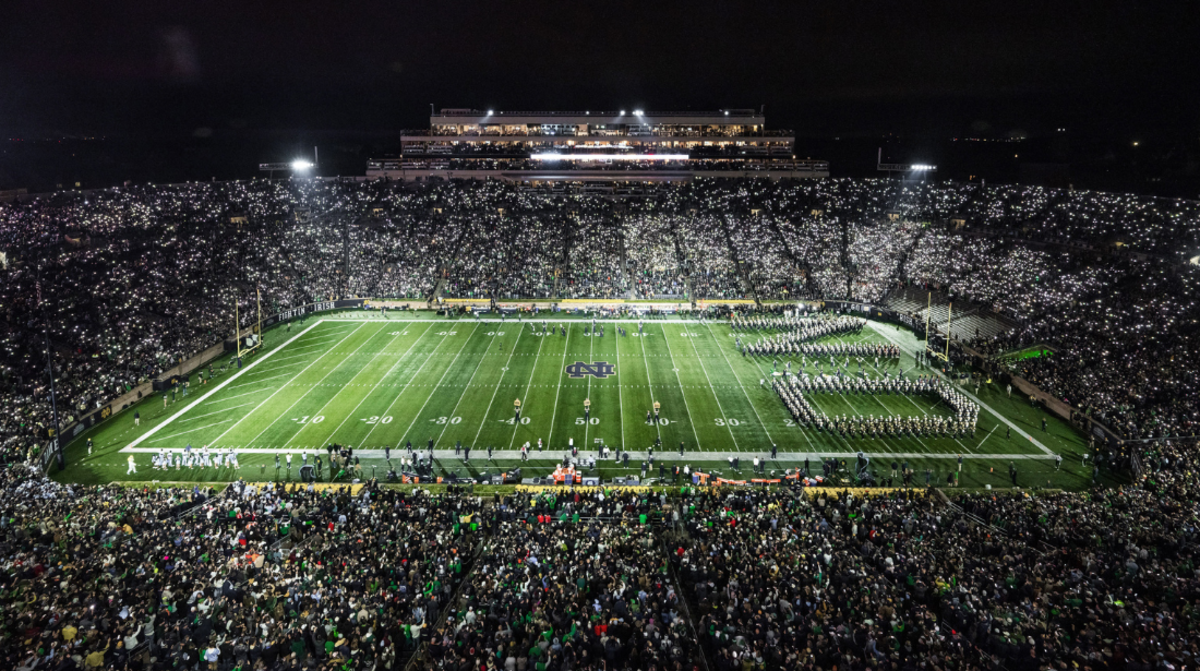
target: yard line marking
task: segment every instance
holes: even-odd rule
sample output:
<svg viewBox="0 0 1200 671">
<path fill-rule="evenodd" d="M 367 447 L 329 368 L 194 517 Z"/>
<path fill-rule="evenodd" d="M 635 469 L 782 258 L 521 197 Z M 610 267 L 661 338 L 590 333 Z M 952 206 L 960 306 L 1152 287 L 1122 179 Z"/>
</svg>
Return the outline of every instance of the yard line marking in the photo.
<svg viewBox="0 0 1200 671">
<path fill-rule="evenodd" d="M 708 374 L 706 368 L 701 359 L 700 363 L 711 391 L 717 403 L 719 412 L 725 420 L 724 423 L 729 431 L 730 435 L 734 442 L 735 447 L 740 453 L 740 447 L 738 445 L 732 429 L 733 428 L 728 421 L 728 416 L 724 411 L 720 401 L 712 384 L 711 379 Z M 694 352 L 697 358 L 700 359 L 698 351 L 693 339 L 689 337 L 688 340 L 692 342 Z M 664 327 L 664 339 L 667 339 Z M 672 362 L 674 366 L 673 353 L 672 355 Z M 668 341 L 668 347 L 670 351 L 669 339 Z M 768 440 L 770 438 L 768 433 Z"/>
<path fill-rule="evenodd" d="M 288 371 L 277 375 L 251 380 L 244 381 L 240 384 L 235 386 L 235 388 L 240 388 L 242 387 L 260 383 L 264 381 L 270 380 L 289 375 Z M 269 370 L 264 372 L 270 372 Z"/>
<path fill-rule="evenodd" d="M 242 375 L 247 373 L 271 357 L 278 352 L 283 351 L 286 346 L 319 325 L 324 320 L 319 320 L 286 342 L 279 348 L 266 353 L 243 369 L 235 373 L 226 380 L 216 385 L 213 389 L 201 396 L 180 412 L 170 417 L 141 435 L 120 451 L 125 451 L 136 447 L 147 438 L 164 428 L 189 411 L 221 390 Z"/>
<path fill-rule="evenodd" d="M 328 444 L 349 418 L 355 415 L 365 400 L 371 396 L 370 392 L 362 397 L 353 410 L 345 416 L 340 424 L 322 441 L 318 442 L 318 445 L 324 444 Z M 408 355 L 419 341 L 428 333 L 432 326 L 431 324 L 410 346 L 397 360 L 395 364 L 379 379 L 381 383 Z M 372 364 L 379 356 L 383 355 L 395 340 L 402 336 L 402 332 L 396 332 L 391 341 L 379 352 L 374 355 L 368 365 L 358 372 L 352 380 L 357 379 L 358 375 L 362 372 L 370 369 Z M 322 409 L 322 411 L 340 394 L 341 390 L 338 390 Z M 293 438 L 301 432 L 298 430 Z M 370 385 L 376 387 L 379 385 Z"/>
<path fill-rule="evenodd" d="M 331 352 L 328 351 L 318 357 L 295 375 L 292 379 L 282 385 L 274 392 L 260 403 L 253 409 L 225 431 L 210 442 L 214 447 L 218 445 L 217 441 L 268 402 L 272 398 L 288 387 L 293 381 Z M 366 324 L 364 323 L 350 332 L 339 341 L 339 344 L 360 330 Z M 254 442 L 251 439 L 250 443 Z"/>
<path fill-rule="evenodd" d="M 525 386 L 525 390 L 521 397 L 522 405 L 522 411 L 526 410 L 525 405 L 527 396 L 536 368 L 537 361 L 540 360 L 540 353 L 542 346 L 547 339 L 543 337 L 539 339 L 539 345 L 534 364 L 531 368 L 530 377 Z M 510 441 L 509 449 L 511 450 L 515 442 L 516 435 L 520 424 L 514 421 L 514 430 L 512 439 Z"/>
<path fill-rule="evenodd" d="M 614 337 L 616 344 L 616 352 L 617 366 L 616 371 L 619 400 L 621 427 L 621 437 L 622 439 L 620 447 L 623 448 L 626 446 L 626 442 L 623 409 L 624 411 L 621 389 L 623 385 L 620 384 L 620 371 L 621 367 L 619 344 L 621 337 L 620 333 L 614 329 Z"/>
<path fill-rule="evenodd" d="M 691 414 L 681 380 L 678 373 L 678 368 L 674 361 L 672 350 L 669 343 L 669 339 L 665 331 L 665 327 L 660 325 L 660 329 L 668 348 L 672 366 L 675 371 L 677 381 L 684 399 L 685 409 L 689 416 L 691 426 L 692 425 L 694 435 L 697 441 L 697 446 L 699 447 L 699 440 L 696 425 L 695 417 Z M 735 447 L 740 453 L 740 448 L 737 444 L 737 442 L 730 428 L 730 434 L 734 442 Z M 719 400 L 717 405 L 720 407 Z"/>
<path fill-rule="evenodd" d="M 739 376 L 726 355 L 721 345 L 720 341 L 716 341 L 716 337 L 712 332 L 711 326 L 705 324 L 710 336 L 714 339 L 716 347 L 718 348 L 742 390 L 745 397 L 750 405 L 768 438 L 774 447 L 775 441 L 771 436 L 765 422 L 761 418 L 754 403 L 750 398 Z M 694 349 L 696 348 L 693 342 Z"/>
<path fill-rule="evenodd" d="M 477 441 L 487 420 L 492 405 L 507 371 L 524 330 L 523 328 L 518 328 L 518 336 L 511 350 L 508 359 L 505 364 L 504 370 L 497 383 L 491 399 L 488 404 L 476 435 L 472 442 L 473 446 Z M 516 428 L 514 425 L 514 435 Z"/>
<path fill-rule="evenodd" d="M 440 386 L 446 375 L 453 366 L 470 340 L 478 330 L 480 324 L 477 322 L 472 332 L 464 341 L 462 346 L 435 386 L 433 391 L 432 391 L 414 417 L 408 428 L 401 437 L 401 441 L 410 433 L 416 422 L 432 397 L 436 393 L 436 389 Z M 400 450 L 399 442 L 395 449 Z"/>
<path fill-rule="evenodd" d="M 589 338 L 589 365 L 594 361 L 594 352 L 595 332 L 594 319 L 591 328 L 591 332 Z M 589 418 L 585 420 L 584 424 L 585 428 L 585 435 L 583 445 L 581 449 L 587 449 L 589 444 L 588 441 L 590 421 L 590 411 Z M 592 375 L 588 375 L 587 384 L 587 390 L 585 393 L 585 400 L 590 399 L 590 392 Z"/>
<path fill-rule="evenodd" d="M 457 409 L 461 403 L 462 399 L 465 398 L 466 391 L 470 388 L 471 383 L 489 352 L 492 344 L 497 336 L 492 335 L 490 340 L 466 385 L 463 386 L 463 391 L 460 396 L 450 414 L 451 418 L 455 416 Z M 450 425 L 449 419 L 444 426 L 442 431 L 435 442 L 435 446 L 439 443 Z M 474 444 L 466 447 L 474 448 Z M 491 333 L 496 333 L 496 330 Z"/>
<path fill-rule="evenodd" d="M 643 354 L 643 361 L 647 377 L 647 386 L 650 392 L 652 404 L 652 407 L 655 401 L 653 390 L 655 386 L 651 383 L 649 373 L 647 356 L 644 344 L 645 342 L 643 334 L 639 333 L 639 340 Z M 654 422 L 656 432 L 658 439 L 657 443 L 661 444 L 661 430 L 658 422 Z M 697 450 L 701 449 L 700 443 L 697 434 Z M 694 434 L 695 432 L 694 422 L 692 422 Z M 622 445 L 623 449 L 628 446 Z"/>
<path fill-rule="evenodd" d="M 321 383 L 376 337 L 381 334 L 382 328 L 369 336 L 354 350 L 347 354 L 342 354 L 343 358 L 328 372 L 319 380 L 317 384 Z M 312 390 L 310 389 L 302 393 L 283 413 L 267 424 L 262 431 L 253 438 L 251 442 L 258 440 L 262 435 L 281 419 L 284 419 L 291 409 L 298 405 L 301 400 L 305 399 Z M 320 408 L 314 415 L 320 415 L 324 410 L 349 384 L 339 386 L 334 393 Z M 299 428 L 286 440 L 284 444 L 293 439 L 302 431 L 305 425 L 301 424 Z M 363 368 L 353 374 L 351 382 L 356 379 L 366 368 Z M 393 341 L 400 336 L 392 336 Z"/>
<path fill-rule="evenodd" d="M 227 418 L 227 419 L 218 421 L 213 423 L 167 436 L 164 438 L 173 438 L 193 432 L 209 428 L 213 426 L 216 426 L 232 420 L 234 418 Z"/>
<path fill-rule="evenodd" d="M 557 373 L 557 382 L 556 394 L 552 416 L 551 425 L 548 437 L 546 443 L 547 448 L 551 447 L 551 441 L 553 434 L 558 404 L 559 395 L 561 391 L 562 383 L 562 376 L 565 370 L 565 361 L 571 332 L 573 328 L 567 330 L 566 340 L 562 357 L 562 361 Z"/>
<path fill-rule="evenodd" d="M 193 421 L 197 419 L 223 413 L 238 408 L 253 404 L 253 402 L 227 408 L 217 411 L 187 418 L 179 420 L 180 422 Z"/>
<path fill-rule="evenodd" d="M 963 387 L 960 392 L 990 412 L 1002 422 L 1012 428 L 1021 436 L 1025 437 L 1046 454 L 1053 456 L 1054 452 L 997 411 L 969 392 Z M 912 350 L 890 336 L 883 330 L 875 326 L 873 322 L 868 320 L 867 324 L 878 333 L 911 355 L 914 354 Z M 933 373 L 944 379 L 940 371 L 933 370 Z"/>
<path fill-rule="evenodd" d="M 984 442 L 998 429 L 999 425 L 998 423 L 985 437 L 984 439 L 980 441 L 979 445 L 976 447 L 981 447 L 983 443 Z"/>
<path fill-rule="evenodd" d="M 908 394 L 901 394 L 906 400 L 920 411 L 924 416 L 929 416 L 929 412 L 922 408 L 912 400 Z M 953 440 L 966 450 L 969 454 L 973 450 L 958 438 L 954 436 Z M 876 370 L 877 373 L 883 373 L 883 371 L 869 362 L 867 362 L 867 365 Z M 943 399 L 939 398 L 938 403 L 934 405 L 935 408 L 943 403 Z M 915 436 L 918 440 L 920 442 L 924 445 L 919 436 Z M 883 405 L 881 401 L 876 401 L 882 405 Z"/>
</svg>

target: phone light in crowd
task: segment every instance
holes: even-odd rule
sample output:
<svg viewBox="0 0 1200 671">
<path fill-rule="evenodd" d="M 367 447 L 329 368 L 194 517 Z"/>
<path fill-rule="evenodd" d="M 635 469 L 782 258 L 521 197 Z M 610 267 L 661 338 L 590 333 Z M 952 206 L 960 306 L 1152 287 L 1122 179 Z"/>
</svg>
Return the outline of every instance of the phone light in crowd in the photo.
<svg viewBox="0 0 1200 671">
<path fill-rule="evenodd" d="M 688 160 L 689 154 L 571 154 L 543 153 L 530 155 L 532 160 L 543 161 L 574 160 L 580 161 L 601 160 L 632 161 L 638 160 L 657 161 Z"/>
<path fill-rule="evenodd" d="M 307 170 L 313 167 L 312 163 L 306 160 L 302 159 L 296 159 L 291 164 L 291 168 L 296 171 L 302 171 Z"/>
</svg>

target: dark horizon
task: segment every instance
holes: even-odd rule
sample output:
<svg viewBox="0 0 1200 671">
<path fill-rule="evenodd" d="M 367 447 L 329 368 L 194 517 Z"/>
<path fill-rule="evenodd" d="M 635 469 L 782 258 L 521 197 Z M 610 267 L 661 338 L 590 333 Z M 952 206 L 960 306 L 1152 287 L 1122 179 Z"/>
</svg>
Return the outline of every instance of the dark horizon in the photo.
<svg viewBox="0 0 1200 671">
<path fill-rule="evenodd" d="M 328 150 L 332 167 L 349 169 L 371 152 L 385 152 L 400 130 L 427 126 L 429 106 L 507 109 L 708 109 L 765 106 L 768 128 L 795 130 L 798 155 L 815 154 L 837 142 L 904 137 L 903 159 L 935 159 L 956 136 L 995 140 L 1022 135 L 1051 145 L 1062 127 L 1072 143 L 1029 157 L 1036 163 L 1068 163 L 1089 181 L 1113 170 L 1087 166 L 1112 161 L 1127 175 L 1098 181 L 1143 191 L 1163 188 L 1196 198 L 1200 157 L 1200 95 L 1194 85 L 1200 57 L 1192 45 L 1200 13 L 1194 4 L 1121 2 L 1055 4 L 1020 2 L 873 7 L 869 12 L 840 7 L 785 5 L 773 7 L 725 2 L 577 5 L 529 1 L 500 7 L 457 1 L 397 8 L 384 5 L 325 8 L 270 3 L 251 6 L 221 2 L 179 8 L 136 2 L 92 7 L 52 0 L 14 3 L 0 32 L 0 157 L 0 189 L 45 183 L 48 172 L 86 174 L 89 181 L 144 174 L 146 167 L 212 154 L 211 161 L 179 174 L 226 178 L 247 175 L 258 160 L 278 160 L 319 138 L 336 138 Z M 11 139 L 107 137 L 104 160 L 116 170 L 110 176 L 69 166 L 68 156 L 38 154 L 29 168 L 29 149 L 13 153 Z M 821 157 L 858 173 L 862 150 Z"/>
</svg>

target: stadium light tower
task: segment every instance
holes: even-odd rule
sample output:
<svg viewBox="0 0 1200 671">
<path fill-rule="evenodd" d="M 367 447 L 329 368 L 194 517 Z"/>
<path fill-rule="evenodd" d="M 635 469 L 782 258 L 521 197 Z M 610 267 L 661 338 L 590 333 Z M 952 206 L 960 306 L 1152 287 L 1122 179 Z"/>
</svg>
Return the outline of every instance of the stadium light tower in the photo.
<svg viewBox="0 0 1200 671">
<path fill-rule="evenodd" d="M 289 162 L 263 163 L 259 164 L 259 171 L 268 172 L 269 178 L 273 178 L 274 171 L 290 171 L 294 173 L 305 173 L 314 168 L 319 166 L 319 156 L 318 147 L 314 145 L 314 161 L 310 161 L 304 158 L 297 158 Z"/>
<path fill-rule="evenodd" d="M 882 148 L 879 148 L 877 158 L 877 170 L 888 172 L 890 179 L 892 172 L 909 173 L 917 173 L 921 174 L 923 178 L 931 172 L 937 172 L 937 165 L 920 163 L 912 164 L 888 163 L 882 162 Z"/>
</svg>

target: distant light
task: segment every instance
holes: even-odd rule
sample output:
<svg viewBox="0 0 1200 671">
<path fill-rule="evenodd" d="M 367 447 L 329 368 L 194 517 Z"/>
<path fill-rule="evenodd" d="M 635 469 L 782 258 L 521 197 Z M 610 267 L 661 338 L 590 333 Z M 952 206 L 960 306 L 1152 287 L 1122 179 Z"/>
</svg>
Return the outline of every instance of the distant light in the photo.
<svg viewBox="0 0 1200 671">
<path fill-rule="evenodd" d="M 298 171 L 302 171 L 307 170 L 313 167 L 312 163 L 306 160 L 300 159 L 296 159 L 291 164 L 291 169 Z"/>
<path fill-rule="evenodd" d="M 628 161 L 639 160 L 656 161 L 687 160 L 690 156 L 686 154 L 573 154 L 544 153 L 531 155 L 530 159 L 541 161 L 574 160 L 580 161 L 599 160 L 607 160 Z"/>
<path fill-rule="evenodd" d="M 1134 147 L 1139 146 L 1139 142 L 1137 140 L 1132 143 Z"/>
<path fill-rule="evenodd" d="M 621 115 L 625 115 L 626 114 L 625 110 L 620 110 L 619 114 Z"/>
<path fill-rule="evenodd" d="M 724 115 L 728 116 L 729 115 L 729 111 L 725 111 L 724 114 Z"/>
<path fill-rule="evenodd" d="M 635 109 L 634 114 L 638 116 L 642 116 L 643 115 L 643 111 L 641 110 L 636 110 Z"/>
<path fill-rule="evenodd" d="M 914 164 L 909 168 L 914 171 L 922 171 L 935 170 L 936 166 L 924 164 Z"/>
<path fill-rule="evenodd" d="M 489 116 L 494 114 L 494 112 L 492 109 L 488 109 L 487 111 L 487 115 L 489 115 Z"/>
</svg>

